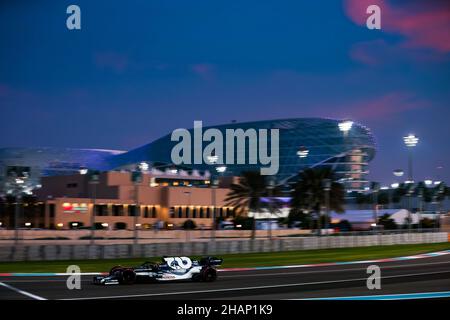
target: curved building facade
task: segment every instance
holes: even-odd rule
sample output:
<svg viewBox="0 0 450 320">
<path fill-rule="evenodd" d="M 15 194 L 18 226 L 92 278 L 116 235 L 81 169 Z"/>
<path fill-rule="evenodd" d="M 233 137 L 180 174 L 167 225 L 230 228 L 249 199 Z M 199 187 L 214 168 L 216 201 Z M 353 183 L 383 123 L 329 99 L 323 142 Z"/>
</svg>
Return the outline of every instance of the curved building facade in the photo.
<svg viewBox="0 0 450 320">
<path fill-rule="evenodd" d="M 343 122 L 339 120 L 316 118 L 300 118 L 296 119 L 287 119 L 228 124 L 208 127 L 203 127 L 203 131 L 213 128 L 220 130 L 224 136 L 227 129 L 241 129 L 245 131 L 249 129 L 279 129 L 279 169 L 276 175 L 278 182 L 285 182 L 294 177 L 305 168 L 323 166 L 331 166 L 341 178 L 341 182 L 345 183 L 347 190 L 362 190 L 367 184 L 366 176 L 369 172 L 368 167 L 376 152 L 374 139 L 369 129 L 359 124 L 351 123 L 350 127 L 343 131 L 341 126 Z M 153 166 L 163 167 L 172 165 L 171 156 L 171 150 L 179 142 L 171 140 L 171 135 L 169 134 L 149 144 L 122 154 L 118 155 L 111 159 L 111 167 L 122 168 L 142 162 L 146 162 Z M 238 176 L 244 171 L 261 169 L 261 164 L 249 164 L 247 160 L 245 164 L 225 164 L 227 168 L 223 175 L 230 176 Z M 214 167 L 207 163 L 186 165 L 185 167 L 193 169 L 214 171 Z M 209 143 L 203 142 L 203 148 Z M 193 129 L 188 130 L 194 135 Z M 248 161 L 248 151 L 245 157 Z M 239 144 L 235 144 L 236 149 Z"/>
<path fill-rule="evenodd" d="M 10 178 L 17 176 L 22 177 L 26 176 L 24 190 L 28 192 L 40 185 L 40 176 L 47 176 L 68 175 L 78 173 L 81 168 L 88 168 L 98 170 L 108 170 L 108 159 L 124 152 L 115 150 L 91 149 L 57 148 L 50 148 L 44 147 L 42 148 L 0 148 L 0 190 L 9 193 L 12 191 L 12 182 Z"/>
<path fill-rule="evenodd" d="M 211 128 L 218 129 L 225 137 L 226 129 L 240 129 L 244 130 L 279 129 L 279 152 L 278 171 L 276 175 L 277 182 L 286 182 L 293 178 L 301 171 L 308 167 L 330 166 L 335 170 L 348 190 L 362 190 L 367 184 L 368 165 L 375 155 L 375 142 L 370 130 L 364 126 L 354 123 L 344 130 L 341 126 L 343 122 L 339 120 L 316 118 L 298 118 L 227 124 L 202 128 L 203 132 Z M 67 173 L 71 174 L 83 167 L 98 170 L 133 170 L 139 163 L 146 162 L 150 167 L 173 170 L 179 168 L 186 170 L 193 170 L 214 172 L 218 164 L 203 163 L 174 166 L 171 156 L 172 148 L 179 143 L 171 140 L 171 133 L 146 145 L 127 152 L 107 150 L 42 148 L 8 148 L 0 149 L 0 166 L 3 183 L 13 167 L 22 167 L 29 168 L 34 185 L 38 183 L 37 179 L 41 176 L 58 175 Z M 243 171 L 254 170 L 260 170 L 262 164 L 249 164 L 246 160 L 244 164 L 226 164 L 226 171 L 220 174 L 227 176 L 239 176 Z M 248 140 L 243 149 L 238 151 L 238 144 L 235 144 L 236 153 L 243 151 L 247 161 L 249 157 Z M 202 149 L 209 143 L 203 142 Z M 194 135 L 194 129 L 187 130 Z M 192 152 L 196 151 L 192 145 Z M 270 137 L 267 144 L 270 146 Z"/>
</svg>

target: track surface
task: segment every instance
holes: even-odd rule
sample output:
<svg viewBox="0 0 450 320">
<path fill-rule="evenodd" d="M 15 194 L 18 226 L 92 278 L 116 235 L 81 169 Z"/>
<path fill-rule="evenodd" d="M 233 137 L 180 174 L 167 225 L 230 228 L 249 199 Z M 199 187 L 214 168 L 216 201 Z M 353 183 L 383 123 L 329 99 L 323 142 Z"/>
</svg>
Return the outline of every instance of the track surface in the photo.
<svg viewBox="0 0 450 320">
<path fill-rule="evenodd" d="M 414 260 L 379 263 L 381 270 L 381 290 L 368 290 L 366 284 L 368 275 L 366 271 L 369 264 L 309 267 L 274 270 L 238 271 L 220 272 L 218 281 L 211 283 L 177 282 L 141 284 L 126 286 L 115 285 L 107 286 L 95 286 L 91 284 L 92 276 L 82 276 L 81 290 L 68 290 L 66 284 L 67 277 L 58 276 L 50 277 L 46 276 L 36 277 L 0 277 L 0 299 L 107 299 L 252 299 L 302 299 L 309 298 L 396 294 L 427 292 L 443 292 L 450 291 L 450 254 L 436 257 Z"/>
</svg>

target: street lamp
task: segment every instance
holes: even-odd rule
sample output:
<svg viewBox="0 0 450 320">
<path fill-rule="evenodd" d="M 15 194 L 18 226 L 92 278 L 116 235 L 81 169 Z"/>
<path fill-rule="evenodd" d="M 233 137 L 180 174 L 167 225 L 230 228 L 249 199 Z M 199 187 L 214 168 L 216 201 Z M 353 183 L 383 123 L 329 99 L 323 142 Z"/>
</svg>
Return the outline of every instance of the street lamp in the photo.
<svg viewBox="0 0 450 320">
<path fill-rule="evenodd" d="M 23 192 L 22 189 L 24 181 L 23 180 L 19 178 L 14 178 L 15 184 L 15 194 L 16 198 L 15 215 L 15 242 L 16 246 L 19 241 L 19 220 L 21 205 L 22 196 Z"/>
<path fill-rule="evenodd" d="M 213 205 L 212 212 L 212 226 L 211 233 L 212 241 L 215 241 L 216 218 L 216 189 L 218 188 L 219 184 L 219 176 L 224 174 L 226 171 L 227 167 L 222 165 L 223 166 L 219 166 L 215 167 L 215 169 L 216 173 L 211 175 L 211 187 L 212 207 Z M 216 157 L 217 156 L 213 155 L 209 157 L 214 157 L 212 160 L 217 161 Z"/>
<path fill-rule="evenodd" d="M 378 193 L 380 189 L 380 186 L 378 182 L 372 182 L 371 189 L 372 189 L 373 205 L 373 216 L 375 229 L 373 230 L 376 231 L 376 227 L 378 222 L 378 211 L 377 213 L 378 207 Z"/>
<path fill-rule="evenodd" d="M 266 188 L 268 189 L 269 210 L 268 229 L 268 236 L 269 240 L 272 239 L 272 228 L 271 219 L 273 207 L 272 206 L 273 189 L 275 188 L 275 178 L 272 176 L 271 175 L 268 179 L 268 183 Z"/>
<path fill-rule="evenodd" d="M 19 228 L 21 217 L 20 218 L 22 212 L 20 208 L 23 208 L 22 201 L 22 197 L 24 193 L 26 186 L 26 181 L 29 176 L 28 172 L 24 171 L 13 170 L 9 172 L 8 171 L 7 175 L 13 186 L 13 194 L 15 197 L 15 201 L 14 224 L 14 241 L 17 246 L 20 237 L 19 232 Z"/>
<path fill-rule="evenodd" d="M 325 192 L 325 205 L 326 209 L 325 220 L 325 226 L 326 234 L 328 234 L 329 223 L 328 223 L 330 212 L 330 199 L 331 183 L 331 179 L 323 179 L 322 183 L 324 192 Z M 320 231 L 320 217 L 319 215 L 318 223 L 319 235 L 321 234 Z"/>
<path fill-rule="evenodd" d="M 418 231 L 421 232 L 421 215 L 423 208 L 423 202 L 424 192 L 423 188 L 420 188 L 418 191 L 418 195 L 417 195 L 419 199 L 419 210 L 417 216 L 418 214 Z"/>
<path fill-rule="evenodd" d="M 139 184 L 143 182 L 142 172 L 143 166 L 139 165 L 137 168 L 137 170 L 133 171 L 131 175 L 131 179 L 134 185 L 135 189 L 135 210 L 133 213 L 133 229 L 134 233 L 133 237 L 134 241 L 134 245 L 138 245 L 138 230 L 139 222 L 138 220 L 141 214 L 139 199 L 139 187 L 138 189 Z M 133 247 L 136 248 L 136 246 Z"/>
<path fill-rule="evenodd" d="M 187 197 L 188 195 L 188 204 L 187 208 L 189 208 L 189 212 L 186 208 L 186 215 L 187 221 L 189 218 L 188 212 L 191 213 L 191 199 L 192 193 L 189 191 L 185 191 L 184 193 Z M 191 225 L 186 223 L 186 227 L 187 227 L 185 231 L 186 235 L 186 241 L 188 242 L 190 239 L 189 232 Z"/>
<path fill-rule="evenodd" d="M 212 206 L 212 224 L 211 235 L 212 241 L 215 241 L 216 218 L 216 189 L 218 188 L 219 182 L 218 180 L 214 175 L 211 180 L 211 184 Z"/>
<path fill-rule="evenodd" d="M 408 230 L 411 231 L 412 223 L 412 214 L 411 216 L 412 208 L 412 196 L 414 192 L 414 184 L 412 183 L 410 184 L 409 184 L 407 188 L 408 206 Z"/>
<path fill-rule="evenodd" d="M 90 221 L 91 227 L 91 231 L 90 244 L 92 245 L 94 244 L 95 226 L 95 217 L 96 213 L 95 209 L 96 205 L 96 187 L 99 183 L 99 175 L 98 171 L 92 171 L 86 173 L 90 173 L 89 178 L 89 184 L 92 185 L 92 197 L 93 201 L 92 212 Z"/>
<path fill-rule="evenodd" d="M 436 219 L 435 224 L 436 222 L 436 227 L 439 227 L 440 217 L 441 212 L 444 199 L 445 187 L 444 183 L 441 182 L 439 185 L 438 189 L 435 191 L 436 195 L 436 203 L 438 207 L 436 211 Z"/>
<path fill-rule="evenodd" d="M 409 134 L 408 136 L 403 137 L 404 142 L 407 147 L 409 150 L 408 173 L 408 179 L 411 183 L 413 181 L 413 177 L 412 150 L 418 143 L 420 139 L 413 134 Z"/>
</svg>

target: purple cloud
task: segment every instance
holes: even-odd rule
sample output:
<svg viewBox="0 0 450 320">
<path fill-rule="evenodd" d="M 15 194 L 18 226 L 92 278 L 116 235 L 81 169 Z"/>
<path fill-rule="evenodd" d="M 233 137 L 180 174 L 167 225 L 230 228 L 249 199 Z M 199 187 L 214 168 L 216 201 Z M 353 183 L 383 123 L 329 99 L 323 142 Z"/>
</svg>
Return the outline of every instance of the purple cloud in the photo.
<svg viewBox="0 0 450 320">
<path fill-rule="evenodd" d="M 206 63 L 197 63 L 199 64 L 194 64 L 190 66 L 191 71 L 195 74 L 206 80 L 210 80 L 213 78 L 215 69 L 214 65 Z"/>
<path fill-rule="evenodd" d="M 368 98 L 363 99 L 347 104 L 340 105 L 336 110 L 339 110 L 338 116 L 343 117 L 348 117 L 360 120 L 383 120 L 394 117 L 395 115 L 420 109 L 428 108 L 432 107 L 431 102 L 419 98 L 415 95 L 413 93 L 400 91 L 393 91 L 378 97 Z"/>
<path fill-rule="evenodd" d="M 129 65 L 129 60 L 126 55 L 114 52 L 98 52 L 94 54 L 94 63 L 98 68 L 102 69 L 111 70 L 116 73 L 122 73 L 128 69 Z"/>
<path fill-rule="evenodd" d="M 416 3 L 412 2 L 406 2 L 399 5 L 392 5 L 388 0 L 344 0 L 344 8 L 346 13 L 352 21 L 359 25 L 365 25 L 368 15 L 365 11 L 369 5 L 378 5 L 381 10 L 381 19 L 382 31 L 398 34 L 404 37 L 403 46 L 410 48 L 425 48 L 432 49 L 441 53 L 450 53 L 450 7 L 448 3 L 442 2 L 421 1 Z"/>
</svg>

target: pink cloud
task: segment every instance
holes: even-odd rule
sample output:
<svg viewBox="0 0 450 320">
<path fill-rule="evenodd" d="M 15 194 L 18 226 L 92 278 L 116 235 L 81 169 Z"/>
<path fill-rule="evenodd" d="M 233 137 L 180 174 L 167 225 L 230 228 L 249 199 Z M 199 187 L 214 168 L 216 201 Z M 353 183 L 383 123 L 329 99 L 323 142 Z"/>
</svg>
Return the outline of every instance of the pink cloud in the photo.
<svg viewBox="0 0 450 320">
<path fill-rule="evenodd" d="M 440 54 L 434 51 L 428 50 L 407 50 L 402 46 L 388 43 L 382 39 L 378 39 L 376 40 L 366 41 L 357 43 L 352 46 L 349 53 L 351 58 L 355 61 L 371 66 L 378 66 L 384 64 L 401 64 L 405 62 L 434 63 L 443 63 L 446 59 L 445 55 Z"/>
<path fill-rule="evenodd" d="M 1 84 L 0 82 L 0 97 L 6 97 L 11 94 L 12 90 L 8 85 L 4 84 Z"/>
<path fill-rule="evenodd" d="M 370 41 L 357 43 L 353 45 L 350 51 L 350 55 L 353 60 L 369 65 L 373 66 L 375 65 L 379 65 L 381 61 L 379 53 L 380 49 L 385 57 L 388 47 L 384 40 L 373 40 L 375 41 Z"/>
<path fill-rule="evenodd" d="M 129 61 L 128 57 L 122 54 L 114 52 L 99 52 L 94 54 L 94 62 L 96 66 L 102 69 L 109 69 L 117 73 L 122 73 L 127 69 L 129 65 Z"/>
<path fill-rule="evenodd" d="M 392 117 L 398 114 L 431 107 L 432 106 L 430 102 L 417 98 L 414 94 L 407 92 L 391 92 L 376 98 L 360 100 L 347 105 L 341 106 L 336 109 L 343 111 L 338 116 L 345 117 L 350 117 L 355 119 L 370 120 L 386 119 L 388 117 Z"/>
<path fill-rule="evenodd" d="M 191 71 L 193 72 L 204 79 L 209 80 L 211 80 L 213 76 L 214 71 L 214 67 L 212 64 L 204 63 L 198 63 L 200 64 L 195 64 L 190 66 Z"/>
<path fill-rule="evenodd" d="M 382 30 L 402 35 L 405 39 L 402 45 L 409 48 L 428 48 L 442 53 L 446 53 L 450 52 L 450 6 L 444 2 L 434 3 L 428 1 L 424 1 L 419 4 L 408 2 L 404 4 L 394 6 L 386 0 L 344 0 L 344 8 L 346 13 L 352 21 L 359 25 L 365 25 L 368 15 L 366 12 L 367 7 L 372 4 L 377 5 L 381 8 L 381 26 Z M 438 6 L 439 3 L 443 5 Z"/>
</svg>

